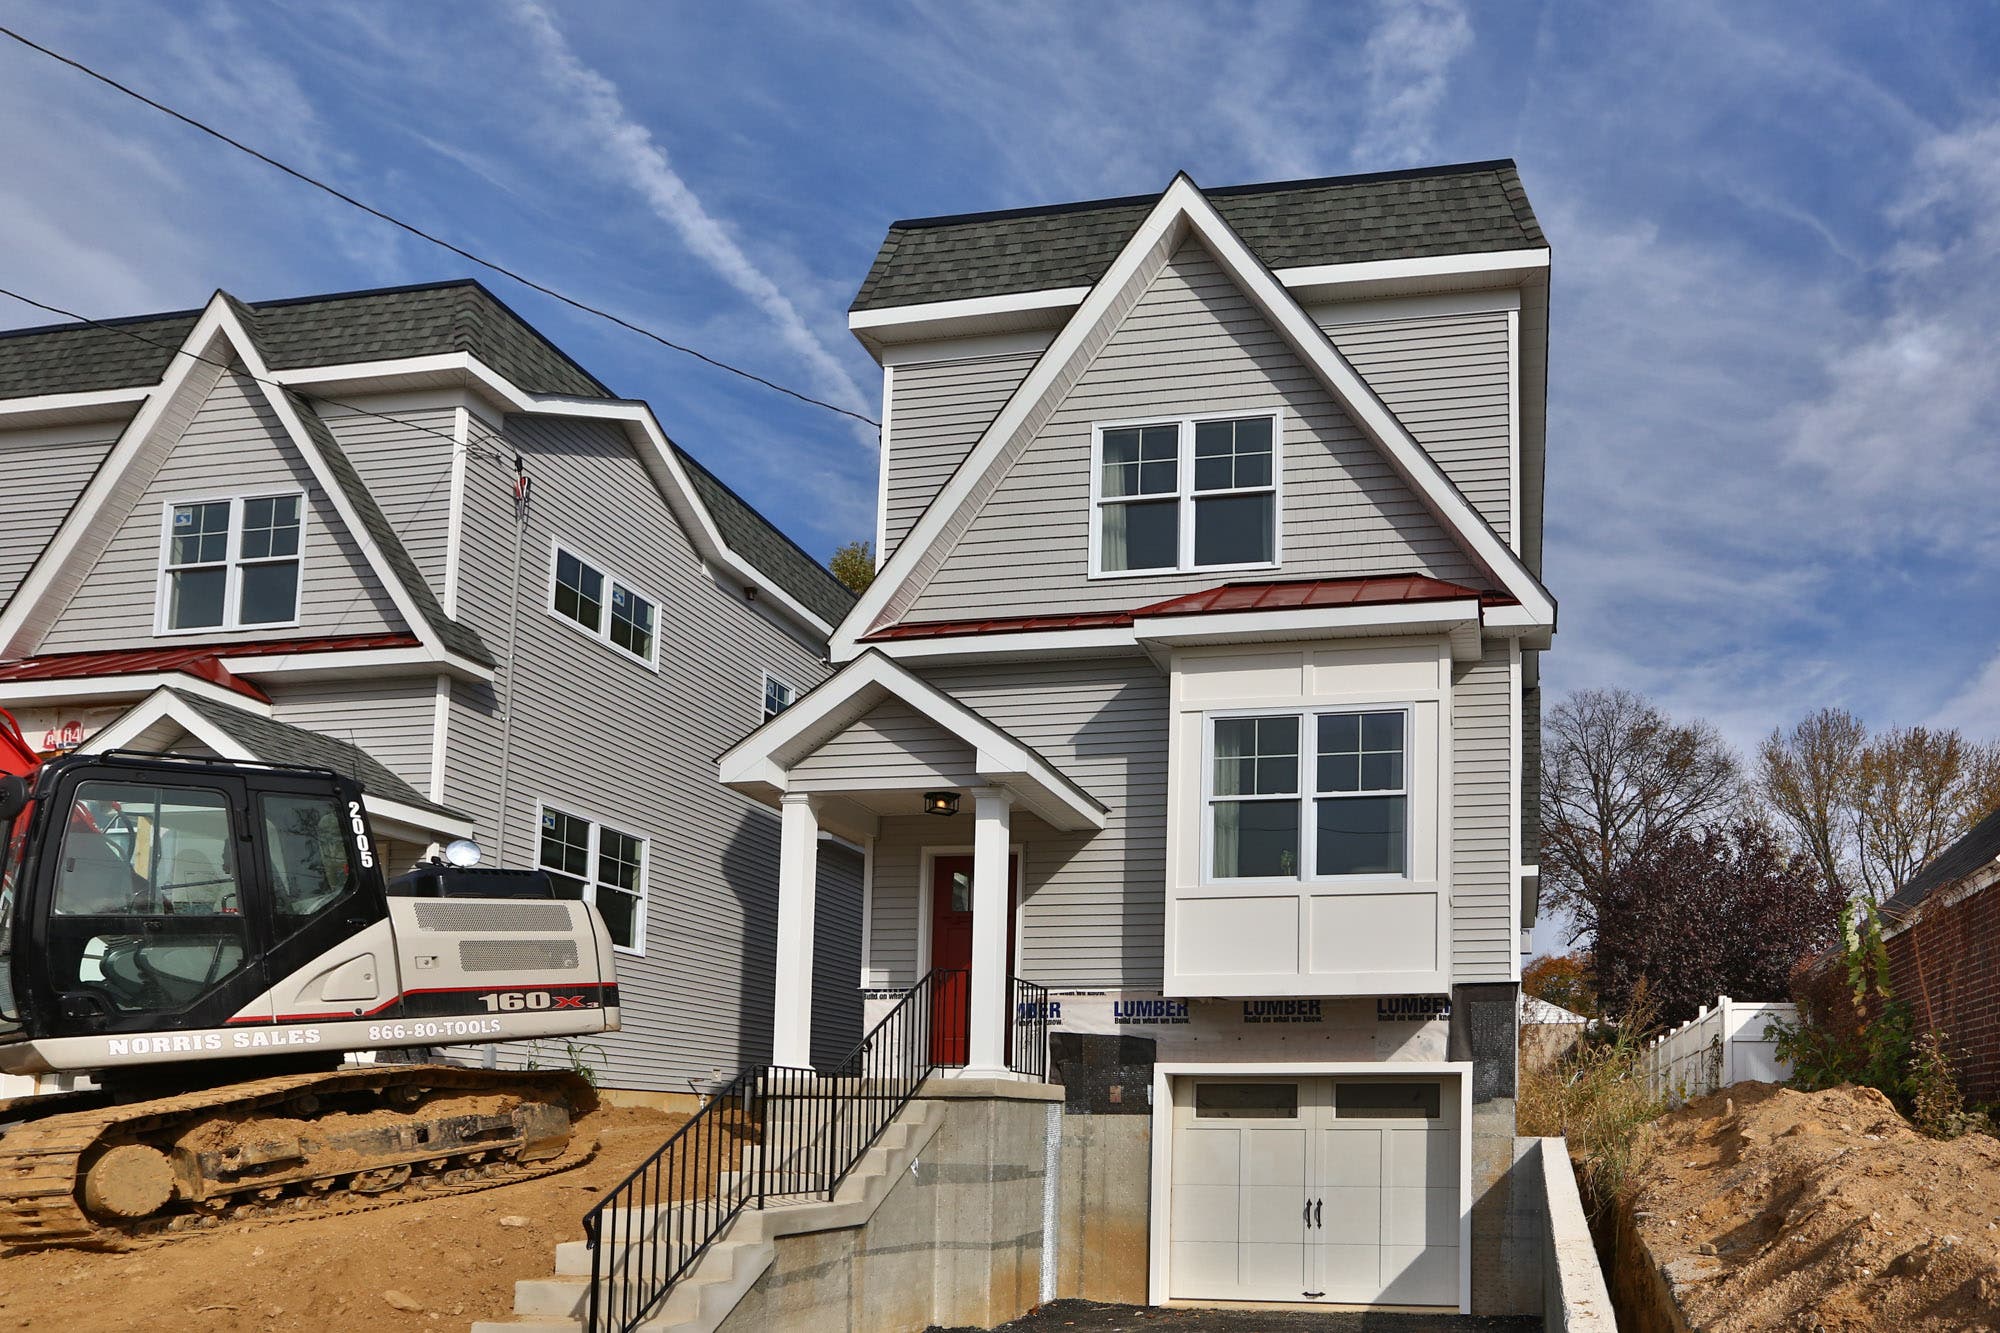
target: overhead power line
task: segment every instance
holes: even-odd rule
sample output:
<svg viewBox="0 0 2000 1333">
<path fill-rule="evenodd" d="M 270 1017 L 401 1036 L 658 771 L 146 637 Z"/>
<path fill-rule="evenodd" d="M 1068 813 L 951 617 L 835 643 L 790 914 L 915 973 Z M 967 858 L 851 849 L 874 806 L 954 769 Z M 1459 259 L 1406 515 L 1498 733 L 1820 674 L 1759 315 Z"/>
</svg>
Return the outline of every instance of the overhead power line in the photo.
<svg viewBox="0 0 2000 1333">
<path fill-rule="evenodd" d="M 442 237 L 395 216 L 263 152 L 206 123 L 165 104 L 73 58 L 45 46 L 8 27 L 0 26 L 0 34 L 79 72 L 139 102 L 347 204 L 461 258 L 566 305 L 640 335 L 670 349 L 794 399 L 878 428 L 881 423 L 863 414 L 811 396 L 677 342 L 614 313 L 569 296 L 504 265 L 485 258 Z"/>
</svg>

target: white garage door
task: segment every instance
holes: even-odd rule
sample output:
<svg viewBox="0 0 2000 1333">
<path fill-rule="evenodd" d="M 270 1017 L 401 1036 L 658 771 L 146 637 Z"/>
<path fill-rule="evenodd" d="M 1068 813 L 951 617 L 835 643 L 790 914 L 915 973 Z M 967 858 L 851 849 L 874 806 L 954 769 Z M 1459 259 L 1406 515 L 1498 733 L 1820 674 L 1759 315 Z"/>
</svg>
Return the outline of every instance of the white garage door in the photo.
<svg viewBox="0 0 2000 1333">
<path fill-rule="evenodd" d="M 1174 1089 L 1168 1292 L 1173 1299 L 1455 1305 L 1458 1300 L 1459 1173 L 1460 1129 L 1455 1084 L 1436 1079 L 1358 1076 L 1302 1079 L 1176 1079 Z"/>
</svg>

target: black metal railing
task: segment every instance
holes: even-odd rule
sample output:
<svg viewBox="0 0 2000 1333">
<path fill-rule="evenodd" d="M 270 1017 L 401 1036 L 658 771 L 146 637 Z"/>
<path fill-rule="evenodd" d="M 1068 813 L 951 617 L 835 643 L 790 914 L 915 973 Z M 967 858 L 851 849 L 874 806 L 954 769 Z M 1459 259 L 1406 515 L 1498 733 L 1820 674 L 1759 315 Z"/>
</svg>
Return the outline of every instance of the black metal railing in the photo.
<svg viewBox="0 0 2000 1333">
<path fill-rule="evenodd" d="M 779 1066 L 747 1071 L 713 1096 L 689 1121 L 586 1215 L 583 1226 L 593 1257 L 585 1333 L 631 1330 L 658 1311 L 681 1278 L 743 1209 L 819 1195 L 831 1200 L 842 1182 L 937 1068 L 964 1064 L 969 1030 L 969 979 L 963 970 L 937 969 L 916 983 L 841 1062 L 823 1070 Z"/>
<path fill-rule="evenodd" d="M 1051 1018 L 1049 991 L 1043 986 L 1014 977 L 1011 981 L 1011 1009 L 1007 1064 L 1012 1071 L 1029 1076 L 1039 1082 L 1046 1082 L 1048 1073 L 1048 1034 Z"/>
</svg>

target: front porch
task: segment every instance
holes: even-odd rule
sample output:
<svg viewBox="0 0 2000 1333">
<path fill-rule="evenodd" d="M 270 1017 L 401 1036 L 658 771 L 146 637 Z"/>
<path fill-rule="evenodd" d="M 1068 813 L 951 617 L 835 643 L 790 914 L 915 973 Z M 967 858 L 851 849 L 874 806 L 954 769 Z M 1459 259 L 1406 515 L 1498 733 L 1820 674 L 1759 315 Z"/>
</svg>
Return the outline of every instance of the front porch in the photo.
<svg viewBox="0 0 2000 1333">
<path fill-rule="evenodd" d="M 867 653 L 722 757 L 721 781 L 778 807 L 781 833 L 772 1063 L 798 1067 L 811 1065 L 814 895 L 822 832 L 862 845 L 869 857 L 869 930 L 896 932 L 871 953 L 868 986 L 897 995 L 926 990 L 932 1062 L 964 1078 L 1040 1077 L 1045 1070 L 1046 992 L 1016 975 L 1023 872 L 1036 845 L 1076 844 L 1104 826 L 1105 808 L 1031 748 L 878 653 Z"/>
</svg>

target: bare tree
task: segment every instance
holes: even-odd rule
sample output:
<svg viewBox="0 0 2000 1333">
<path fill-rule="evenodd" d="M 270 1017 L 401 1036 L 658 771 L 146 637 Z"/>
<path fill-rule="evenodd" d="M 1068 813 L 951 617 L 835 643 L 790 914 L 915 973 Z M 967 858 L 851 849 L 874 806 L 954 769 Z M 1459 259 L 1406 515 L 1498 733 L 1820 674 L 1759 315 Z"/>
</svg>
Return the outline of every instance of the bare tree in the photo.
<svg viewBox="0 0 2000 1333">
<path fill-rule="evenodd" d="M 1713 727 L 1702 721 L 1677 725 L 1643 696 L 1622 689 L 1578 691 L 1564 698 L 1544 718 L 1541 815 L 1541 875 L 1552 904 L 1571 912 L 1581 933 L 1594 930 L 1606 889 L 1622 864 L 1654 842 L 1722 818 L 1738 809 L 1744 791 L 1737 758 Z"/>
<path fill-rule="evenodd" d="M 1823 708 L 1805 716 L 1788 733 L 1775 729 L 1759 748 L 1757 784 L 1759 795 L 1791 835 L 1796 850 L 1813 859 L 1827 883 L 1848 891 L 1854 833 L 1852 814 L 1856 802 L 1862 758 L 1867 746 L 1867 731 L 1862 721 L 1842 708 Z"/>
<path fill-rule="evenodd" d="M 1956 729 L 1892 728 L 1871 736 L 1861 721 L 1843 710 L 1823 708 L 1801 720 L 1790 732 L 1774 732 L 1759 749 L 1758 794 L 1790 834 L 1796 849 L 1814 860 L 1829 883 L 1879 905 L 1895 893 L 1921 866 L 2000 804 L 2000 745 L 1969 742 Z"/>
</svg>

